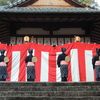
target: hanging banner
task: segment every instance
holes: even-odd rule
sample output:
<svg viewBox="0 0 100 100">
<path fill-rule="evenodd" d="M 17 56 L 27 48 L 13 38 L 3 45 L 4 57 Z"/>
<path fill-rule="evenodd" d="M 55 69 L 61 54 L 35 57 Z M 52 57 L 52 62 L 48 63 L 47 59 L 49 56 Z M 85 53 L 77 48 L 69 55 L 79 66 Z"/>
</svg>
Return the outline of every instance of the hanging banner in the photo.
<svg viewBox="0 0 100 100">
<path fill-rule="evenodd" d="M 54 47 L 50 45 L 45 45 L 33 43 L 28 43 L 17 45 L 12 45 L 12 46 L 4 44 L 0 44 L 0 50 L 3 49 L 7 50 L 6 51 L 6 55 L 9 59 L 8 67 L 7 68 L 9 76 L 9 78 L 5 81 L 26 81 L 26 66 L 25 59 L 27 55 L 27 50 L 29 49 L 33 49 L 34 51 L 34 56 L 38 59 L 36 63 L 35 62 L 36 77 L 35 81 L 38 82 L 57 82 L 61 81 L 60 73 L 60 69 L 57 65 L 57 58 L 60 53 L 61 55 L 61 47 L 65 47 L 67 49 L 66 53 L 70 58 L 70 60 L 68 64 L 68 81 L 72 82 L 89 81 L 95 81 L 95 76 L 93 70 L 92 61 L 92 57 L 97 54 L 96 53 L 95 49 L 98 48 L 100 48 L 100 44 L 92 44 L 76 42 L 71 43 L 62 45 L 61 45 Z"/>
</svg>

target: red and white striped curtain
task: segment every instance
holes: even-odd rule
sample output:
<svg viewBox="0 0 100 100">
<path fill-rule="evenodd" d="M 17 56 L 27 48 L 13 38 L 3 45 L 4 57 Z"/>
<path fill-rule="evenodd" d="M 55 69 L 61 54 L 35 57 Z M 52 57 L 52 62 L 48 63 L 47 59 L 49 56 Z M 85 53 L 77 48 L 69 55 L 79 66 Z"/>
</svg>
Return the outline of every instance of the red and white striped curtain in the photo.
<svg viewBox="0 0 100 100">
<path fill-rule="evenodd" d="M 38 82 L 59 82 L 61 81 L 60 72 L 60 68 L 58 68 L 57 63 L 57 57 L 60 53 L 61 55 L 61 47 L 63 47 L 67 48 L 66 54 L 67 54 L 70 56 L 71 60 L 68 64 L 68 80 L 69 82 L 90 81 L 95 81 L 95 77 L 92 64 L 92 57 L 97 54 L 96 53 L 95 49 L 98 48 L 100 48 L 100 44 L 92 44 L 76 42 L 73 42 L 73 43 L 61 45 L 54 47 L 53 47 L 49 45 L 45 45 L 33 43 L 22 44 L 18 45 L 14 45 L 10 46 L 5 44 L 0 44 L 0 49 L 5 49 L 6 51 L 6 56 L 9 57 L 10 61 L 8 64 L 7 71 L 8 69 L 9 78 L 5 81 L 26 81 L 26 69 L 25 58 L 28 54 L 27 50 L 29 49 L 33 49 L 33 55 L 37 57 L 38 61 L 36 63 L 35 67 L 36 73 L 36 77 L 35 81 Z"/>
</svg>

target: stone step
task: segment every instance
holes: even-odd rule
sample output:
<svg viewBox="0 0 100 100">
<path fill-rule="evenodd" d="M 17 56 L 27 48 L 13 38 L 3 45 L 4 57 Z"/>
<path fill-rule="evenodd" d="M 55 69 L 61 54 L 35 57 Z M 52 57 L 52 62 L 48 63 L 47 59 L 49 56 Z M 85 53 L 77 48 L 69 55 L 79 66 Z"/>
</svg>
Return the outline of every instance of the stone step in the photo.
<svg viewBox="0 0 100 100">
<path fill-rule="evenodd" d="M 59 97 L 61 96 L 57 97 L 48 97 L 46 96 L 38 97 L 39 96 L 35 97 L 37 96 L 33 97 L 32 96 L 28 97 L 24 96 L 23 98 L 23 96 L 19 97 L 11 96 L 13 97 L 6 96 L 2 96 L 1 98 L 0 96 L 0 100 L 100 100 L 100 97 L 98 96 L 75 96 L 71 97 L 73 96 Z"/>
<path fill-rule="evenodd" d="M 66 96 L 100 96 L 100 90 L 99 92 L 97 91 L 2 91 L 1 93 L 0 91 L 0 96 L 19 96 L 17 97 L 22 96 L 28 96 L 26 97 L 35 96 L 40 96 L 38 97 L 43 96 L 63 96 L 61 97 Z"/>
<path fill-rule="evenodd" d="M 100 82 L 0 82 L 0 100 L 81 100 L 79 99 L 84 100 L 100 100 Z"/>
<path fill-rule="evenodd" d="M 0 86 L 8 86 L 10 87 L 15 86 L 100 86 L 100 82 L 0 82 Z"/>
<path fill-rule="evenodd" d="M 92 91 L 90 90 L 95 91 L 100 91 L 100 86 L 24 86 L 24 83 L 23 86 L 0 86 L 0 91 Z"/>
</svg>

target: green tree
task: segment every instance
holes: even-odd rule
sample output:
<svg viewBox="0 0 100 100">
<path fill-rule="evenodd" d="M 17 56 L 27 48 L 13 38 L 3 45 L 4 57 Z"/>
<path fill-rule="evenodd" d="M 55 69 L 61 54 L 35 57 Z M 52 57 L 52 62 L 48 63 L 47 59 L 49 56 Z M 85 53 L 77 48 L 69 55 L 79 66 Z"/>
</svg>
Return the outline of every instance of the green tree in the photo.
<svg viewBox="0 0 100 100">
<path fill-rule="evenodd" d="M 75 0 L 82 4 L 86 6 L 93 6 L 91 5 L 95 4 L 95 0 Z"/>
<path fill-rule="evenodd" d="M 0 6 L 9 4 L 6 2 L 10 1 L 12 3 L 16 1 L 19 1 L 17 0 L 0 0 Z"/>
</svg>

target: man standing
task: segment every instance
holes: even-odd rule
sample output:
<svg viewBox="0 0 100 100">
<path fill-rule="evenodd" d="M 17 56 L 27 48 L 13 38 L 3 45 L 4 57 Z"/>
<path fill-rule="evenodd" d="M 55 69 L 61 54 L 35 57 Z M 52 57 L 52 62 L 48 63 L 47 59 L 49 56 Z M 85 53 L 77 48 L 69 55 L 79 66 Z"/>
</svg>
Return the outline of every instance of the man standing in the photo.
<svg viewBox="0 0 100 100">
<path fill-rule="evenodd" d="M 65 54 L 66 50 L 66 48 L 61 48 L 62 54 L 59 55 L 57 61 L 58 67 L 60 67 L 61 77 L 61 81 L 67 81 L 68 73 L 68 64 L 67 61 L 69 60 L 65 58 L 68 58 L 67 54 Z"/>
<path fill-rule="evenodd" d="M 35 70 L 35 66 L 36 58 L 32 55 L 33 51 L 34 50 L 30 49 L 27 51 L 29 52 L 29 56 L 26 57 L 25 62 L 27 65 L 26 64 L 27 68 L 27 81 L 34 81 L 35 77 L 36 79 Z M 35 58 L 35 59 L 34 60 L 34 58 Z"/>
<path fill-rule="evenodd" d="M 99 81 L 100 81 L 100 49 L 96 48 L 96 51 L 97 55 L 95 55 L 92 59 L 93 69 L 96 69 L 96 80 Z"/>
<path fill-rule="evenodd" d="M 0 59 L 0 81 L 5 81 L 6 79 L 7 77 L 8 79 L 8 73 L 6 67 L 7 69 L 7 62 L 9 62 L 8 56 L 7 58 L 4 54 L 5 52 L 5 50 L 0 50 L 1 54 Z"/>
</svg>

